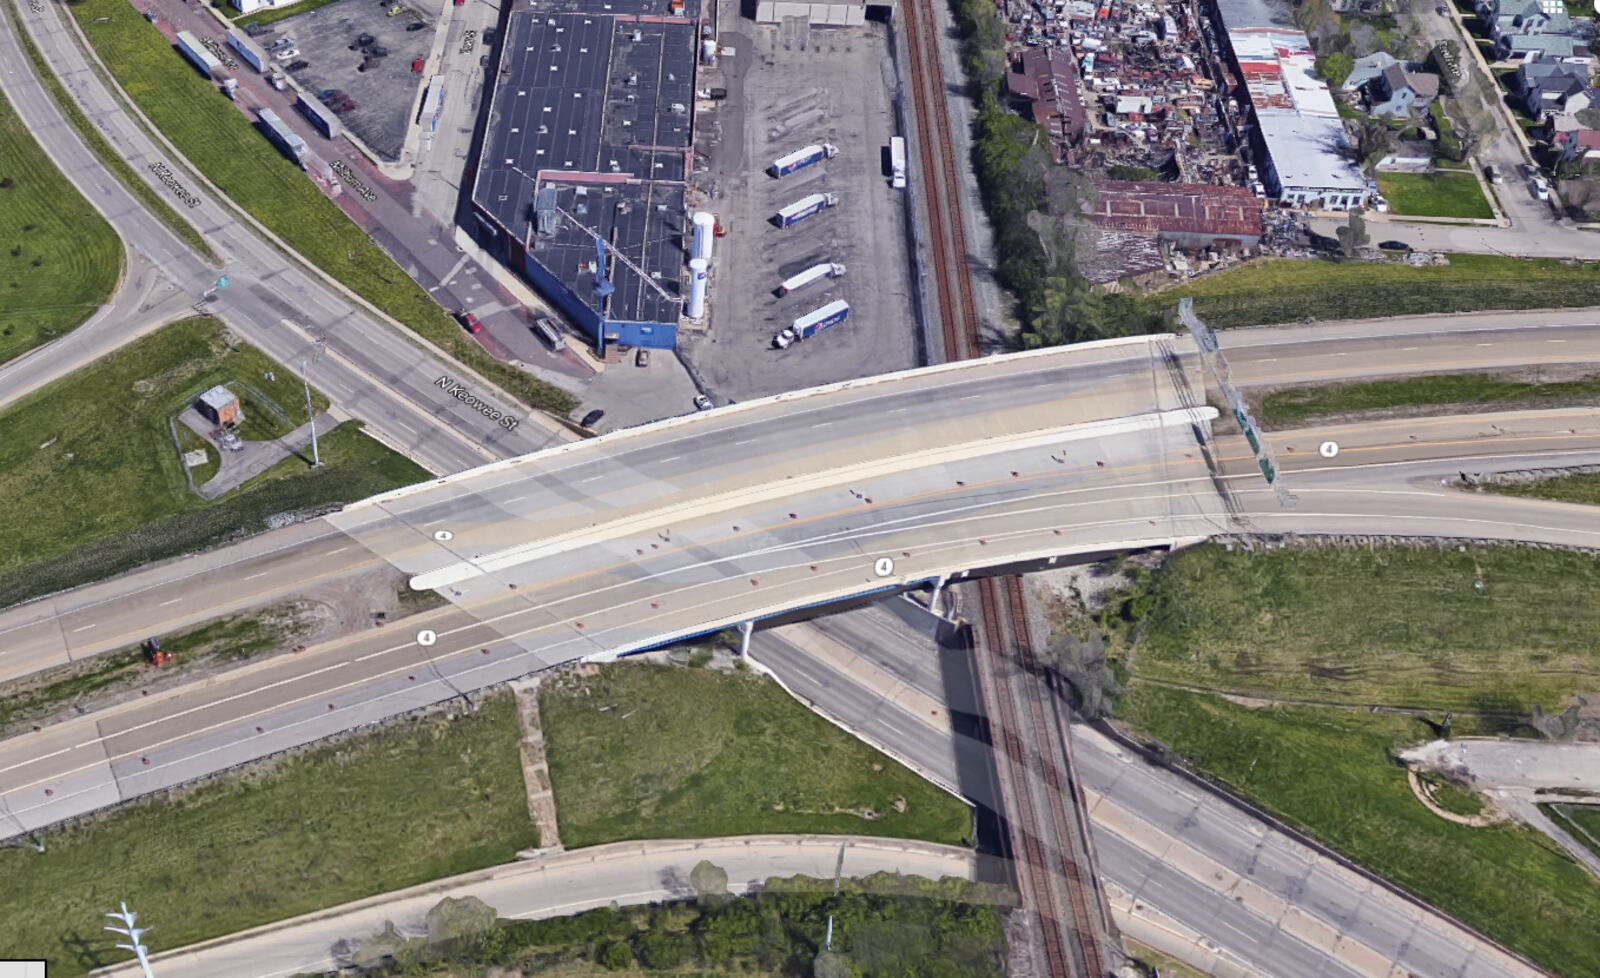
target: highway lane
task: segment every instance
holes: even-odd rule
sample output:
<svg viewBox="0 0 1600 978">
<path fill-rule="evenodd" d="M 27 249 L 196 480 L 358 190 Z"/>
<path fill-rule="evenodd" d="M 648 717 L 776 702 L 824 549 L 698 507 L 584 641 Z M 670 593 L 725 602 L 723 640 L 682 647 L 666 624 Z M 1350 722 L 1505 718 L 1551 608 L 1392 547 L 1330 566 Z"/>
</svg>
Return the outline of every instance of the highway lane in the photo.
<svg viewBox="0 0 1600 978">
<path fill-rule="evenodd" d="M 291 364 L 323 344 L 327 353 L 314 369 L 314 380 L 336 405 L 366 422 L 375 432 L 435 472 L 455 472 L 492 459 L 532 451 L 568 437 L 563 429 L 517 405 L 455 364 L 430 352 L 407 330 L 370 313 L 335 286 L 292 261 L 219 202 L 174 154 L 157 145 L 120 107 L 68 33 L 59 6 L 47 3 L 38 9 L 19 4 L 19 16 L 85 113 L 138 174 L 164 196 L 171 194 L 148 169 L 154 163 L 166 164 L 201 204 L 191 209 L 168 197 L 226 258 L 224 270 L 232 282 L 207 309 L 279 362 Z M 105 214 L 130 249 L 146 257 L 181 292 L 195 302 L 219 275 L 141 206 L 86 147 L 42 86 L 18 45 L 8 18 L 0 18 L 0 86 L 39 142 L 86 197 Z M 0 403 L 66 374 L 129 340 L 129 332 L 151 325 L 105 321 L 76 342 L 44 349 L 30 360 L 27 371 L 7 375 Z M 524 423 L 510 432 L 433 385 L 443 375 L 463 380 L 474 393 Z"/>
<path fill-rule="evenodd" d="M 1186 424 L 1139 439 L 1097 433 L 1073 442 L 1036 441 L 929 465 L 918 464 L 856 484 L 863 499 L 840 491 L 836 508 L 816 513 L 813 498 L 754 498 L 669 525 L 645 520 L 600 543 L 552 553 L 458 584 L 457 605 L 128 703 L 0 743 L 0 799 L 11 818 L 8 834 L 124 798 L 190 780 L 211 771 L 574 658 L 599 658 L 833 599 L 1012 560 L 1198 538 L 1232 528 Z M 1521 468 L 1540 455 L 1506 455 L 1496 438 L 1462 438 L 1485 420 L 1475 415 L 1433 432 L 1434 441 L 1455 445 L 1455 456 L 1425 463 L 1406 461 L 1420 450 L 1403 421 L 1361 426 L 1344 437 L 1352 447 L 1330 460 L 1309 457 L 1289 474 L 1302 498 L 1295 510 L 1280 510 L 1256 474 L 1229 478 L 1258 487 L 1236 491 L 1257 528 L 1540 538 L 1547 531 L 1562 543 L 1600 545 L 1600 525 L 1585 507 L 1481 496 L 1440 489 L 1434 473 L 1488 460 Z M 1574 427 L 1583 412 L 1570 410 L 1496 416 L 1506 438 L 1535 437 L 1534 452 L 1579 448 L 1600 459 L 1600 424 L 1590 410 L 1586 428 Z M 1096 462 L 1065 466 L 1057 459 L 1081 451 Z M 884 573 L 874 565 L 887 556 L 895 566 Z M 291 560 L 278 573 L 299 574 Z"/>
<path fill-rule="evenodd" d="M 1211 940 L 1223 958 L 1255 974 L 1286 978 L 1311 976 L 1383 978 L 1392 964 L 1420 978 L 1525 978 L 1538 973 L 1425 908 L 1399 897 L 1166 770 L 1148 765 L 1089 728 L 1074 726 L 1073 756 L 1089 805 L 1098 865 L 1116 907 L 1125 894 Z M 751 655 L 800 697 L 853 732 L 984 807 L 994 807 L 987 776 L 989 745 L 976 737 L 971 717 L 977 710 L 965 648 L 931 642 L 927 614 L 916 610 L 892 612 L 879 607 L 755 634 Z M 1217 952 L 1192 942 L 1181 956 L 1203 966 Z M 868 645 L 859 655 L 850 642 L 858 638 Z"/>
<path fill-rule="evenodd" d="M 426 912 L 443 899 L 476 898 L 491 906 L 501 919 L 542 919 L 615 904 L 624 906 L 695 898 L 688 882 L 695 863 L 707 859 L 728 872 L 730 892 L 747 893 L 771 878 L 804 875 L 826 880 L 838 872 L 854 880 L 882 872 L 939 878 L 984 879 L 991 875 L 986 861 L 968 849 L 889 839 L 848 836 L 756 836 L 688 841 L 627 842 L 549 854 L 368 899 L 187 948 L 159 953 L 153 958 L 154 970 L 164 978 L 275 978 L 336 968 L 332 947 L 341 940 L 356 941 L 376 934 L 390 922 L 406 937 L 426 936 Z M 96 976 L 137 976 L 137 965 L 96 970 Z M 147 925 L 161 926 L 161 908 L 139 908 Z"/>
</svg>

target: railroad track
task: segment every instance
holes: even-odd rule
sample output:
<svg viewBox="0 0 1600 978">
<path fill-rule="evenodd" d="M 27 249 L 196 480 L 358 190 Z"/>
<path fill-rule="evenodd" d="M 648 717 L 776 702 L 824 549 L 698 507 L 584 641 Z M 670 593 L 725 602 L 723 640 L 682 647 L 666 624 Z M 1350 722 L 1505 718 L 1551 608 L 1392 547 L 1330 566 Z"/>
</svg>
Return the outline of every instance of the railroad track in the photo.
<svg viewBox="0 0 1600 978">
<path fill-rule="evenodd" d="M 1092 889 L 1075 853 L 1072 840 L 1074 822 L 1063 801 L 1072 790 L 1062 767 L 1047 756 L 1061 737 L 1043 683 L 1024 676 L 1017 682 L 1005 681 L 1009 665 L 1026 673 L 1037 673 L 1037 661 L 1029 632 L 1021 579 L 1015 576 L 979 582 L 985 653 L 989 658 L 997 715 L 990 718 L 991 735 L 1002 753 L 1019 770 L 1011 780 L 1010 797 L 1003 797 L 1004 808 L 1012 824 L 1013 860 L 1042 919 L 1042 938 L 1049 975 L 1097 978 L 1105 974 L 1093 913 L 1085 894 Z M 1029 778 L 1036 768 L 1045 785 L 1044 799 L 1037 799 Z M 1047 809 L 1051 823 L 1048 836 L 1040 831 L 1039 811 Z M 1064 902 L 1071 920 L 1058 920 L 1050 910 Z M 1006 662 L 1009 651 L 1015 650 L 1015 662 Z"/>
<path fill-rule="evenodd" d="M 977 309 L 967 262 L 968 250 L 961 213 L 962 201 L 955 144 L 952 136 L 939 46 L 940 42 L 931 0 L 910 0 L 900 6 L 906 26 L 912 101 L 917 122 L 918 143 L 927 209 L 936 297 L 934 313 L 940 317 L 947 362 L 980 356 Z"/>
</svg>

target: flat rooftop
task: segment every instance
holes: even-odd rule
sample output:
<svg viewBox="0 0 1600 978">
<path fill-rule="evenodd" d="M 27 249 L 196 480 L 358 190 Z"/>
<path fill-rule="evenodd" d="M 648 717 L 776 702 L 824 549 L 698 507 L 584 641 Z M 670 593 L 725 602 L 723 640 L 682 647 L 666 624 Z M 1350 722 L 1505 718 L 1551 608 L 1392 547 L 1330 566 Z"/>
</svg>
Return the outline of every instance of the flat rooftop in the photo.
<svg viewBox="0 0 1600 978">
<path fill-rule="evenodd" d="M 1366 189 L 1367 181 L 1348 155 L 1350 146 L 1341 121 L 1336 117 L 1300 114 L 1296 112 L 1268 110 L 1257 113 L 1258 125 L 1281 185 L 1286 188 L 1314 188 L 1358 193 Z"/>
<path fill-rule="evenodd" d="M 530 9 L 518 9 L 510 18 L 473 197 L 479 211 L 526 245 L 529 255 L 586 301 L 593 302 L 594 239 L 576 225 L 581 222 L 674 295 L 679 295 L 683 262 L 684 190 L 691 154 L 699 0 L 542 0 Z M 610 277 L 616 286 L 607 319 L 625 322 L 677 322 L 677 307 L 643 283 L 625 262 L 611 261 Z"/>
<path fill-rule="evenodd" d="M 1095 183 L 1095 197 L 1090 215 L 1097 225 L 1129 231 L 1258 236 L 1262 233 L 1261 201 L 1250 191 L 1240 187 L 1185 183 L 1105 181 Z"/>
</svg>

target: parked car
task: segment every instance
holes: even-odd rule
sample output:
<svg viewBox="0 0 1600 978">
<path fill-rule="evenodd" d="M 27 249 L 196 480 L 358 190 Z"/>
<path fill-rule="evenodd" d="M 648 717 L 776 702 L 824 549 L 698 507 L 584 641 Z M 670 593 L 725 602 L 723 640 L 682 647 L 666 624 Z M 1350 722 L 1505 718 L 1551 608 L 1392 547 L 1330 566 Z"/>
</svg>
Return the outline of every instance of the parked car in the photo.
<svg viewBox="0 0 1600 978">
<path fill-rule="evenodd" d="M 1548 201 L 1550 198 L 1550 190 L 1549 185 L 1545 179 L 1541 176 L 1533 176 L 1530 181 L 1530 188 L 1532 193 L 1535 198 L 1541 201 Z"/>
<path fill-rule="evenodd" d="M 267 29 L 264 25 L 252 23 L 245 27 L 245 32 L 248 37 L 256 37 L 263 33 L 265 33 Z"/>
<path fill-rule="evenodd" d="M 274 55 L 275 59 L 281 62 L 286 62 L 299 57 L 300 53 L 297 48 L 292 47 L 281 50 Z"/>
<path fill-rule="evenodd" d="M 309 62 L 303 59 L 294 61 L 287 66 L 287 70 L 292 71 L 299 71 L 309 67 Z"/>
<path fill-rule="evenodd" d="M 324 103 L 340 100 L 345 97 L 345 93 L 341 90 L 337 89 L 325 89 L 317 92 L 317 98 Z"/>
<path fill-rule="evenodd" d="M 1396 240 L 1389 240 L 1378 243 L 1378 248 L 1382 250 L 1386 250 L 1402 252 L 1409 252 L 1413 249 L 1409 244 Z"/>
<path fill-rule="evenodd" d="M 275 52 L 295 45 L 292 37 L 284 36 L 274 41 L 268 46 L 268 50 Z"/>
<path fill-rule="evenodd" d="M 1502 183 L 1503 179 L 1500 171 L 1491 164 L 1484 164 L 1484 175 L 1492 184 L 1499 185 Z"/>
<path fill-rule="evenodd" d="M 481 324 L 477 317 L 470 312 L 462 311 L 457 314 L 457 317 L 463 326 L 470 333 L 476 334 L 482 330 Z"/>
<path fill-rule="evenodd" d="M 422 30 L 427 26 L 424 22 L 413 22 L 407 25 L 406 30 L 408 32 L 414 32 Z"/>
<path fill-rule="evenodd" d="M 581 427 L 592 428 L 603 418 L 605 413 L 603 409 L 594 409 L 584 415 L 579 423 Z"/>
<path fill-rule="evenodd" d="M 694 407 L 699 411 L 704 411 L 711 410 L 714 406 L 712 401 L 707 395 L 701 394 L 697 394 L 693 401 Z"/>
<path fill-rule="evenodd" d="M 1441 4 L 1441 5 L 1436 6 L 1435 11 L 1438 16 L 1448 16 L 1448 11 L 1446 6 Z"/>
<path fill-rule="evenodd" d="M 490 64 L 490 56 L 486 54 L 479 57 L 479 61 L 480 67 L 487 68 Z"/>
<path fill-rule="evenodd" d="M 636 351 L 635 358 L 635 365 L 642 368 L 648 366 L 650 361 L 650 355 L 648 350 L 644 348 L 640 348 Z"/>
</svg>

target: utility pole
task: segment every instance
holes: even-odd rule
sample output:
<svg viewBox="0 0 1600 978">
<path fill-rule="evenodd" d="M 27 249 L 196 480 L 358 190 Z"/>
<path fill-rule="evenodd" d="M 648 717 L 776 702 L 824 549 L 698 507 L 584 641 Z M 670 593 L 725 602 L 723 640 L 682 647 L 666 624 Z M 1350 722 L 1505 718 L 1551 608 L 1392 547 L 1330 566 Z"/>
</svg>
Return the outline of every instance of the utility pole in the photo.
<svg viewBox="0 0 1600 978">
<path fill-rule="evenodd" d="M 124 900 L 120 904 L 120 912 L 105 914 L 123 926 L 108 925 L 103 929 L 124 936 L 129 943 L 118 943 L 116 947 L 134 953 L 145 978 L 154 978 L 148 958 L 148 950 L 140 939 L 146 930 L 135 927 L 136 914 L 128 910 Z"/>
<path fill-rule="evenodd" d="M 309 388 L 309 382 L 308 377 L 309 365 L 318 361 L 324 349 L 323 341 L 318 341 L 314 353 L 308 358 L 302 358 L 299 362 L 300 374 L 302 378 L 311 437 L 311 445 L 313 452 L 313 468 L 320 467 L 320 458 L 317 436 L 313 403 Z"/>
</svg>

